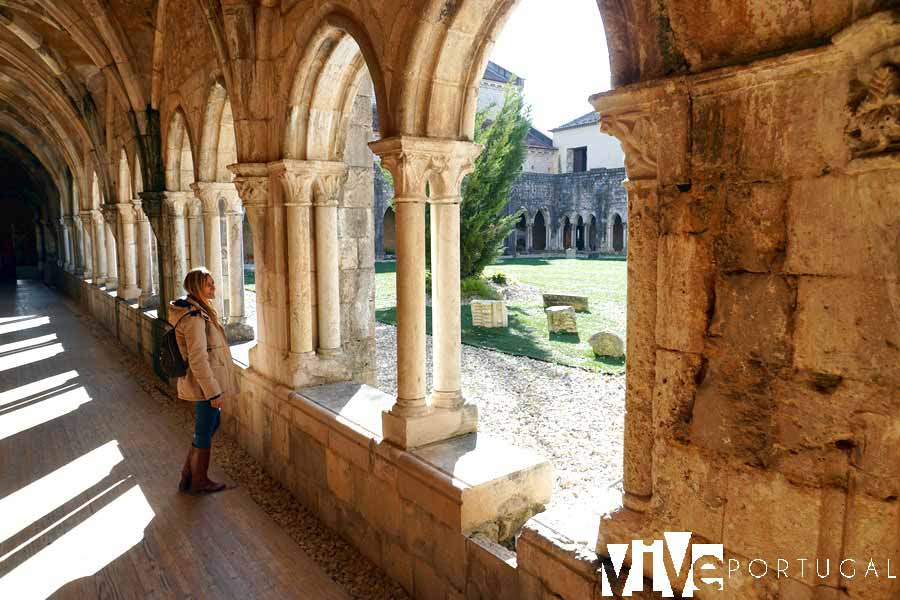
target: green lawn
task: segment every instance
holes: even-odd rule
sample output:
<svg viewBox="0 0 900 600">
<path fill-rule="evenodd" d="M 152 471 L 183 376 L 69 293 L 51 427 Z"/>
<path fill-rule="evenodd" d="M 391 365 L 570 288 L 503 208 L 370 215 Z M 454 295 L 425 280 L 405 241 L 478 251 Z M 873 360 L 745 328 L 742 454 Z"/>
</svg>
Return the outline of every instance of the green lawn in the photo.
<svg viewBox="0 0 900 600">
<path fill-rule="evenodd" d="M 589 298 L 590 313 L 577 313 L 579 334 L 548 335 L 546 318 L 540 296 L 528 301 L 508 301 L 509 329 L 472 328 L 469 306 L 462 306 L 463 343 L 606 373 L 624 372 L 624 360 L 602 359 L 595 357 L 588 342 L 590 336 L 601 330 L 610 331 L 625 339 L 626 263 L 623 259 L 563 259 L 517 258 L 502 260 L 485 271 L 486 277 L 500 271 L 519 283 L 537 287 L 541 292 L 583 295 Z M 379 322 L 396 324 L 395 292 L 395 262 L 376 262 L 376 318 Z M 430 306 L 426 314 L 428 333 L 432 332 Z"/>
<path fill-rule="evenodd" d="M 250 291 L 255 292 L 255 271 L 244 269 L 244 286 L 246 290 Z"/>
</svg>

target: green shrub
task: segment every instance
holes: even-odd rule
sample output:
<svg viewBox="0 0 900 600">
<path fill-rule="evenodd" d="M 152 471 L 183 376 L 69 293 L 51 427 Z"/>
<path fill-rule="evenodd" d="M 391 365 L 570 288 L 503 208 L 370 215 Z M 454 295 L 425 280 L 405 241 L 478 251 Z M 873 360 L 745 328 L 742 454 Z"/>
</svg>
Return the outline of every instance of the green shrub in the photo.
<svg viewBox="0 0 900 600">
<path fill-rule="evenodd" d="M 495 300 L 501 298 L 488 284 L 486 280 L 480 277 L 470 277 L 462 280 L 460 293 L 462 298 L 467 299 L 477 298 L 484 299 L 491 299 Z"/>
<path fill-rule="evenodd" d="M 494 283 L 500 285 L 506 285 L 508 282 L 507 276 L 502 272 L 497 272 L 490 276 L 490 280 Z"/>
</svg>

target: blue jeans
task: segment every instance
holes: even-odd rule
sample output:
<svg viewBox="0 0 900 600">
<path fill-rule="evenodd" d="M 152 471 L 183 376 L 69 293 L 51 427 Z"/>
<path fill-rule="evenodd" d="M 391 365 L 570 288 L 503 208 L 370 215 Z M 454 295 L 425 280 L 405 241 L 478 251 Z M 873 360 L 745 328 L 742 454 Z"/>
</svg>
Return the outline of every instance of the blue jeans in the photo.
<svg viewBox="0 0 900 600">
<path fill-rule="evenodd" d="M 200 402 L 194 402 L 195 408 L 195 429 L 193 441 L 193 446 L 202 449 L 207 449 L 211 447 L 212 438 L 219 426 L 221 413 L 220 409 L 212 407 L 210 401 L 202 401 Z"/>
</svg>

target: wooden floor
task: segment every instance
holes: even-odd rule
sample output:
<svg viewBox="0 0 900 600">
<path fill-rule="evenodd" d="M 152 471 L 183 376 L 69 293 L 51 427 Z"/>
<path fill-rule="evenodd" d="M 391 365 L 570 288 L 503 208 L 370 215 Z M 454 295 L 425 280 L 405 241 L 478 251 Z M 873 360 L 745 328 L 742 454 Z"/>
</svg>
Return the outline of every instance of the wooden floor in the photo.
<svg viewBox="0 0 900 600">
<path fill-rule="evenodd" d="M 105 346 L 92 336 L 71 304 L 39 282 L 0 287 L 0 598 L 185 598 L 345 598 L 345 594 L 239 488 L 203 498 L 180 494 L 175 490 L 180 467 L 190 442 L 167 417 L 154 411 L 155 404 L 126 373 L 116 369 L 115 346 Z M 227 481 L 225 474 L 213 467 L 211 475 Z"/>
</svg>

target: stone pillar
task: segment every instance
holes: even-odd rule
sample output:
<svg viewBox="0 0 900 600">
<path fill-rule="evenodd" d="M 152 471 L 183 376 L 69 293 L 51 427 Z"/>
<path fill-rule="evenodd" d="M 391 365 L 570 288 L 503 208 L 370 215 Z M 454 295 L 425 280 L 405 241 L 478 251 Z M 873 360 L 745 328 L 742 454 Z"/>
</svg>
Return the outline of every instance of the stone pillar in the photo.
<svg viewBox="0 0 900 600">
<path fill-rule="evenodd" d="M 532 252 L 533 248 L 533 221 L 527 223 L 526 230 L 526 252 L 528 253 Z"/>
<path fill-rule="evenodd" d="M 318 353 L 324 356 L 338 354 L 341 349 L 341 315 L 339 253 L 337 216 L 338 204 L 347 176 L 347 166 L 342 162 L 322 162 L 315 165 L 317 176 L 314 195 L 315 227 L 316 285 L 318 317 Z"/>
<path fill-rule="evenodd" d="M 313 332 L 313 287 L 312 283 L 311 220 L 312 194 L 315 173 L 306 161 L 285 160 L 270 165 L 271 173 L 281 182 L 286 228 L 287 278 L 288 283 L 290 350 L 296 360 L 309 359 L 315 350 Z M 254 239 L 254 251 L 258 247 Z"/>
<path fill-rule="evenodd" d="M 205 246 L 206 266 L 216 284 L 216 295 L 213 302 L 215 310 L 224 321 L 224 297 L 228 292 L 224 282 L 222 264 L 222 248 L 218 206 L 222 191 L 224 187 L 233 188 L 233 184 L 225 183 L 198 182 L 191 185 L 198 199 L 202 208 L 203 229 Z M 194 254 L 192 234 L 192 259 Z"/>
<path fill-rule="evenodd" d="M 170 228 L 167 251 L 161 252 L 162 260 L 168 260 L 171 265 L 171 274 L 168 284 L 172 296 L 168 300 L 184 295 L 183 282 L 188 270 L 188 239 L 186 229 L 186 216 L 189 205 L 194 199 L 192 193 L 184 192 L 164 192 L 166 214 Z"/>
<path fill-rule="evenodd" d="M 117 218 L 116 209 L 112 206 L 108 206 L 104 208 L 102 215 L 103 219 L 106 262 L 107 273 L 106 284 L 107 289 L 114 289 L 118 290 L 120 278 L 116 234 L 115 236 Z"/>
<path fill-rule="evenodd" d="M 74 237 L 72 232 L 74 228 L 74 219 L 70 216 L 66 215 L 60 219 L 62 227 L 61 231 L 63 238 L 63 246 L 65 254 L 63 267 L 66 271 L 71 272 L 74 270 L 74 251 L 72 243 Z"/>
<path fill-rule="evenodd" d="M 203 237 L 205 240 L 206 231 L 201 232 L 201 213 L 203 210 L 203 205 L 199 198 L 190 196 L 186 202 L 187 212 L 187 225 L 188 247 L 189 255 L 188 260 L 189 269 L 205 266 L 209 267 L 206 263 L 208 259 L 204 250 Z M 222 284 L 220 278 L 216 280 L 217 286 Z"/>
<path fill-rule="evenodd" d="M 227 240 L 228 300 L 228 317 L 226 325 L 226 334 L 230 342 L 240 342 L 254 339 L 254 330 L 246 321 L 244 294 L 244 268 L 243 209 L 241 199 L 234 185 L 229 183 L 230 188 L 225 195 L 225 209 Z"/>
<path fill-rule="evenodd" d="M 146 215 L 154 234 L 150 240 L 151 247 L 150 260 L 151 277 L 158 296 L 158 316 L 161 320 L 166 318 L 168 302 L 173 299 L 172 279 L 171 240 L 172 227 L 170 222 L 168 192 L 160 192 L 144 191 L 139 193 L 141 199 L 143 211 Z M 156 269 L 152 268 L 155 263 Z"/>
<path fill-rule="evenodd" d="M 93 235 L 92 240 L 93 280 L 96 285 L 102 285 L 109 286 L 110 280 L 114 283 L 116 277 L 115 272 L 110 269 L 111 264 L 108 259 L 107 248 L 107 230 L 102 207 L 101 209 L 92 211 L 93 217 L 92 223 L 93 229 Z"/>
<path fill-rule="evenodd" d="M 82 279 L 91 279 L 93 275 L 92 233 L 93 227 L 93 216 L 91 211 L 81 211 L 80 218 L 77 224 L 79 242 L 77 258 L 78 259 L 77 272 Z"/>
<path fill-rule="evenodd" d="M 436 408 L 459 409 L 464 403 L 461 391 L 461 374 L 460 253 L 460 213 L 461 185 L 464 176 L 474 168 L 474 162 L 481 150 L 481 146 L 463 142 L 450 144 L 445 154 L 435 156 L 434 162 L 435 170 L 431 178 L 432 272 L 432 284 L 434 389 L 432 395 L 432 403 Z M 435 323 L 441 324 L 435 329 Z"/>
<path fill-rule="evenodd" d="M 138 271 L 136 263 L 136 257 L 135 228 L 136 214 L 132 203 L 121 203 L 116 205 L 118 212 L 118 233 L 117 240 L 120 251 L 120 271 L 124 277 L 124 281 L 118 296 L 130 300 L 137 300 L 142 293 L 138 286 Z"/>
<path fill-rule="evenodd" d="M 398 137 L 373 142 L 370 146 L 393 176 L 395 187 L 396 236 L 397 240 L 397 371 L 398 391 L 397 400 L 391 410 L 383 414 L 383 429 L 385 439 L 403 448 L 412 448 L 472 431 L 476 428 L 477 414 L 473 407 L 452 408 L 431 405 L 426 401 L 425 356 L 426 337 L 425 324 L 425 187 L 431 175 L 437 175 L 440 190 L 436 196 L 443 200 L 458 196 L 458 182 L 451 173 L 458 173 L 460 181 L 465 169 L 453 164 L 472 160 L 474 145 L 420 138 Z M 435 229 L 443 241 L 453 246 L 448 240 L 456 232 L 456 249 L 437 243 L 438 280 L 433 279 L 434 286 L 440 289 L 435 312 L 449 317 L 455 299 L 458 308 L 458 203 L 454 211 L 452 202 L 441 202 L 452 207 L 437 208 L 439 222 Z M 452 348 L 454 335 L 458 330 L 459 311 L 439 326 L 439 344 Z M 441 381 L 453 387 L 452 366 L 441 366 Z M 444 365 L 455 364 L 451 357 Z M 449 272 L 456 263 L 456 273 Z"/>
<path fill-rule="evenodd" d="M 151 226 L 146 214 L 143 209 L 141 198 L 134 198 L 132 202 L 135 221 L 135 235 L 136 239 L 135 248 L 140 293 L 138 301 L 141 307 L 149 307 L 153 305 L 154 291 L 152 272 L 152 259 Z"/>
</svg>

